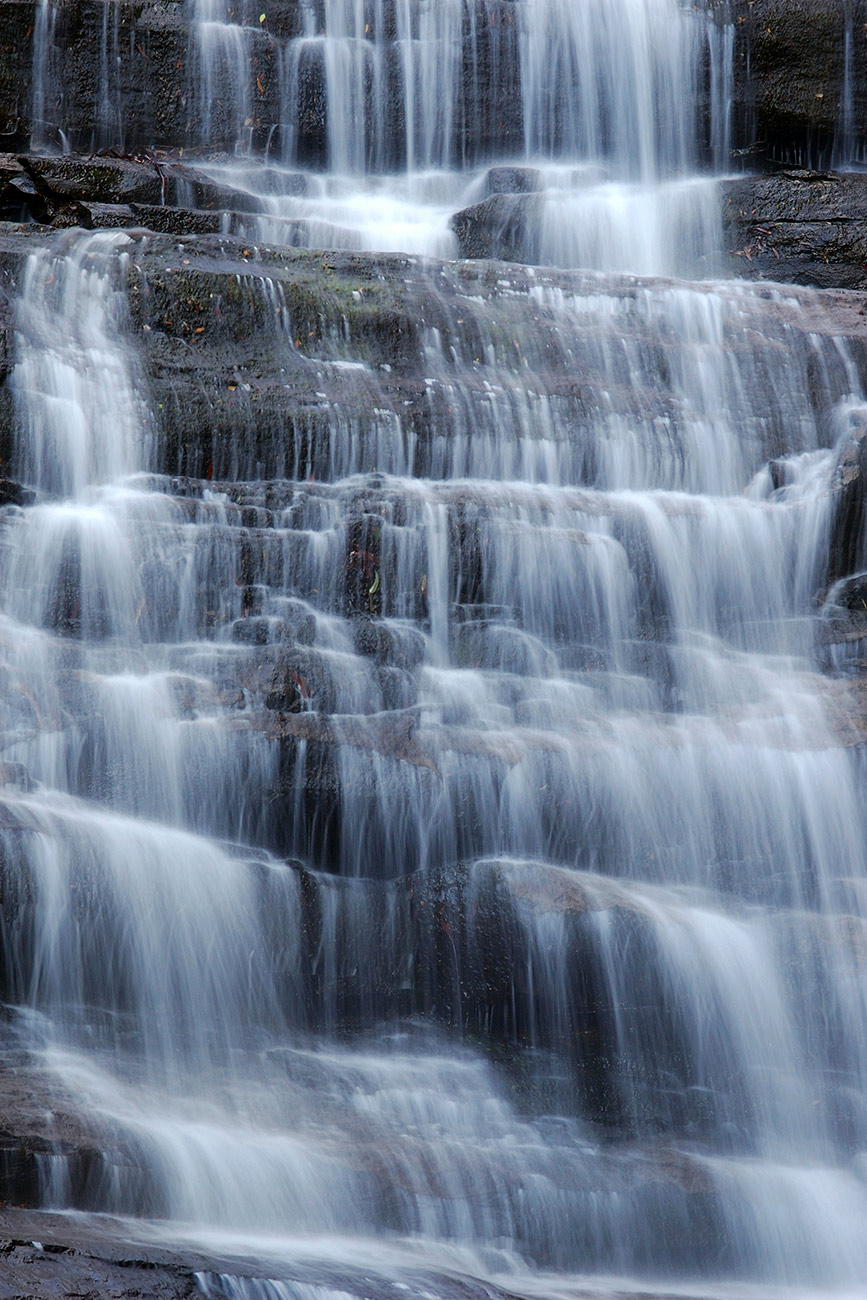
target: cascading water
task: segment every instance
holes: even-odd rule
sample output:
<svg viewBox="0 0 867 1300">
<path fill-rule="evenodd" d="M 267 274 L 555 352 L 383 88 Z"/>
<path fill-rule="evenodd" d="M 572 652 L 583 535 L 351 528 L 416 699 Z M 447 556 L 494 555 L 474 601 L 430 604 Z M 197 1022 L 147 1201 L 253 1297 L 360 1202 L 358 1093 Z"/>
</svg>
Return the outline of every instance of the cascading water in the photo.
<svg viewBox="0 0 867 1300">
<path fill-rule="evenodd" d="M 834 448 L 865 416 L 857 370 L 830 314 L 805 291 L 498 269 L 488 278 L 411 261 L 403 289 L 416 302 L 425 421 L 410 427 L 388 381 L 347 331 L 327 334 L 305 355 L 291 304 L 292 266 L 251 266 L 244 284 L 269 345 L 318 386 L 353 381 L 367 394 L 362 417 L 328 406 L 323 425 L 265 437 L 253 416 L 184 479 L 166 479 L 129 295 L 146 291 L 147 236 L 74 232 L 29 260 L 17 304 L 18 473 L 39 499 L 3 515 L 4 768 L 29 774 L 4 791 L 2 933 L 7 1001 L 19 1007 L 22 1039 L 65 1098 L 101 1134 L 101 1155 L 83 1171 L 61 1144 L 42 1161 L 44 1203 L 140 1217 L 139 1231 L 257 1262 L 259 1280 L 203 1272 L 205 1296 L 321 1299 L 405 1289 L 559 1296 L 637 1287 L 717 1286 L 857 1288 L 867 1274 L 867 1039 L 865 833 L 859 752 L 840 747 L 830 683 L 814 670 L 814 603 L 825 579 Z M 282 111 L 266 168 L 247 158 L 219 171 L 273 196 L 259 234 L 306 226 L 311 242 L 450 251 L 447 213 L 482 187 L 509 50 L 518 51 L 521 84 L 507 98 L 514 159 L 542 178 L 541 247 L 596 271 L 659 271 L 712 256 L 712 182 L 695 180 L 697 67 L 704 19 L 669 0 L 496 4 L 356 4 L 300 5 L 298 29 L 280 38 L 251 10 L 242 23 L 200 6 L 198 86 L 206 140 L 249 144 L 271 75 Z M 727 152 L 731 41 L 724 28 L 711 43 L 712 150 Z M 305 95 L 327 104 L 328 172 L 304 176 Z M 691 192 L 701 198 L 672 237 L 670 212 Z"/>
<path fill-rule="evenodd" d="M 267 216 L 247 227 L 259 237 L 314 247 L 389 248 L 449 257 L 455 249 L 447 221 L 454 210 L 485 196 L 485 164 L 504 159 L 520 166 L 540 208 L 538 262 L 644 273 L 673 273 L 686 263 L 686 250 L 705 257 L 718 245 L 714 181 L 697 176 L 698 70 L 706 52 L 711 81 L 708 138 L 701 151 L 722 163 L 727 157 L 734 29 L 682 8 L 677 0 L 532 0 L 516 5 L 493 0 L 469 8 L 459 0 L 365 5 L 349 0 L 299 6 L 300 31 L 285 38 L 233 10 L 231 21 L 203 0 L 198 29 L 203 143 L 222 145 L 238 141 L 244 150 L 269 116 L 267 173 L 244 164 L 221 166 L 216 174 L 254 192 Z M 326 173 L 297 172 L 325 151 Z"/>
</svg>

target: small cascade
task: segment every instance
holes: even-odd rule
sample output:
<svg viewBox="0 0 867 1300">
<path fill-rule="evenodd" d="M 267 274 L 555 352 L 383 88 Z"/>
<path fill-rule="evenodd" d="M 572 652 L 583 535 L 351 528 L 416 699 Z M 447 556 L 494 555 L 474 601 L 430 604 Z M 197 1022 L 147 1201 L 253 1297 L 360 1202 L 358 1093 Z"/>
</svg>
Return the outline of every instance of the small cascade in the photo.
<svg viewBox="0 0 867 1300">
<path fill-rule="evenodd" d="M 251 9 L 228 14 L 212 0 L 201 0 L 198 17 L 203 143 L 248 144 L 265 122 L 259 110 L 274 104 L 276 117 L 264 143 L 269 153 L 292 167 L 318 160 L 339 177 L 387 171 L 443 169 L 463 161 L 457 149 L 458 134 L 496 87 L 481 83 L 478 68 L 473 68 L 475 85 L 462 92 L 465 5 L 459 0 L 433 5 L 412 0 L 364 5 L 354 0 L 324 0 L 323 4 L 300 3 L 295 26 L 271 33 L 267 14 L 256 16 Z M 493 2 L 473 18 L 482 27 L 514 26 Z M 500 37 L 484 33 L 485 42 L 496 45 Z"/>
<path fill-rule="evenodd" d="M 137 467 L 147 453 L 142 443 L 148 412 L 134 374 L 134 362 L 118 344 L 117 332 L 125 327 L 126 299 L 123 284 L 115 284 L 107 271 L 114 251 L 130 244 L 125 235 L 105 233 L 84 241 L 73 236 L 68 248 L 37 253 L 28 264 L 18 319 L 21 347 L 13 379 L 15 399 L 28 422 L 20 444 L 18 474 L 48 495 L 81 501 L 87 487 L 117 480 Z"/>
<path fill-rule="evenodd" d="M 709 23 L 706 32 L 707 37 L 709 72 L 711 161 L 715 172 L 722 173 L 728 170 L 732 154 L 734 105 L 733 100 L 735 44 L 735 26 L 728 12 L 723 15 L 729 21 Z"/>
</svg>

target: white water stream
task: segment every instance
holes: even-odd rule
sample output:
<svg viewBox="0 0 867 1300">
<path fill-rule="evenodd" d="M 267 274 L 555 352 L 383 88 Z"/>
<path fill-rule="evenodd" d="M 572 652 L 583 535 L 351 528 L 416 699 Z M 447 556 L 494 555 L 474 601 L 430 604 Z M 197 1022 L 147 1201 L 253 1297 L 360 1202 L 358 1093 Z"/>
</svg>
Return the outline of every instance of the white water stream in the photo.
<svg viewBox="0 0 867 1300">
<path fill-rule="evenodd" d="M 327 480 L 192 485 L 183 501 L 152 476 L 155 426 L 124 291 L 139 236 L 72 233 L 30 259 L 18 306 L 18 473 L 39 499 L 2 517 L 0 663 L 6 688 L 4 760 L 24 765 L 32 782 L 5 789 L 3 952 L 24 1040 L 72 1104 L 106 1136 L 86 1177 L 63 1148 L 43 1160 L 45 1204 L 137 1216 L 142 1235 L 237 1256 L 274 1280 L 202 1274 L 202 1294 L 234 1300 L 333 1300 L 403 1291 L 447 1296 L 477 1284 L 545 1298 L 640 1292 L 766 1298 L 856 1294 L 867 1275 L 867 855 L 862 758 L 835 734 L 831 685 L 814 667 L 814 602 L 823 580 L 835 445 L 864 413 L 858 372 L 817 297 L 769 287 L 596 278 L 570 296 L 540 277 L 514 335 L 504 340 L 494 306 L 457 293 L 451 339 L 431 327 L 424 337 L 432 432 L 425 461 L 397 416 L 374 403 L 362 428 L 331 413 Z M 482 193 L 487 131 L 497 102 L 497 41 L 519 47 L 521 162 L 542 177 L 542 261 L 648 274 L 691 266 L 714 246 L 713 180 L 696 176 L 696 89 L 705 18 L 668 0 L 535 0 L 485 7 L 484 61 L 466 77 L 466 14 L 459 3 L 301 4 L 302 30 L 286 41 L 199 5 L 200 95 L 205 140 L 250 138 L 249 43 L 269 41 L 280 73 L 281 127 L 266 168 L 240 158 L 218 172 L 268 197 L 260 238 L 304 220 L 311 244 L 451 253 L 448 215 Z M 335 715 L 347 743 L 324 747 L 300 736 L 285 746 L 239 723 L 265 708 L 254 672 L 253 625 L 309 656 L 294 677 L 302 713 Z M 299 173 L 298 101 L 318 66 L 327 110 L 328 171 L 304 177 L 303 195 L 274 193 Z M 712 40 L 712 146 L 725 155 L 731 46 L 724 29 Z M 375 618 L 358 622 L 343 595 L 347 554 L 357 559 Z M 381 745 L 377 727 L 413 708 L 418 748 Z M 355 367 L 375 397 L 379 379 L 347 343 L 335 342 L 322 367 Z M 377 517 L 376 555 L 347 541 L 353 510 Z M 573 361 L 581 392 L 555 392 L 549 372 Z M 289 438 L 269 467 L 249 479 L 292 474 Z M 290 350 L 274 282 L 256 281 Z M 385 665 L 360 644 L 360 626 L 390 646 Z M 233 464 L 253 464 L 239 424 Z M 786 486 L 775 489 L 766 462 L 782 459 Z"/>
<path fill-rule="evenodd" d="M 304 245 L 455 255 L 449 216 L 485 196 L 485 164 L 502 160 L 522 169 L 539 201 L 539 263 L 668 274 L 703 256 L 719 246 L 714 181 L 696 174 L 699 114 L 695 80 L 705 48 L 712 74 L 708 148 L 719 164 L 726 158 L 731 116 L 732 27 L 718 27 L 672 0 L 581 0 L 526 0 L 522 4 L 396 1 L 329 0 L 299 4 L 300 33 L 287 41 L 270 34 L 267 11 L 256 21 L 226 21 L 214 0 L 200 0 L 198 34 L 203 143 L 243 147 L 255 135 L 263 98 L 277 80 L 278 124 L 268 137 L 266 170 L 242 162 L 219 165 L 212 174 L 255 193 L 266 216 L 246 227 L 265 239 Z M 303 171 L 309 150 L 325 144 L 325 174 Z M 324 137 L 304 141 L 304 122 L 325 117 Z M 269 86 L 252 75 L 250 69 L 267 64 Z M 305 100 L 315 96 L 316 114 Z"/>
</svg>

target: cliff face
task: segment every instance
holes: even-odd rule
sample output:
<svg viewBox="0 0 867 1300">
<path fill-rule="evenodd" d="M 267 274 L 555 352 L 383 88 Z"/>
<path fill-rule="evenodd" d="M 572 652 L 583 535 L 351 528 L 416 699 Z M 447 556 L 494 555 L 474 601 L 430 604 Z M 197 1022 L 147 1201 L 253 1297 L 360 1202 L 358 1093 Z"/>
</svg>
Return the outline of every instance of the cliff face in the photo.
<svg viewBox="0 0 867 1300">
<path fill-rule="evenodd" d="M 730 6 L 720 5 L 717 12 L 735 24 L 735 55 L 736 151 L 742 151 L 749 168 L 769 161 L 807 166 L 829 166 L 856 142 L 863 142 L 867 115 L 867 85 L 861 72 L 867 55 L 867 9 L 862 0 L 754 0 L 753 4 L 735 0 Z"/>
<path fill-rule="evenodd" d="M 213 93 L 204 122 L 201 89 L 202 49 L 193 32 L 193 5 L 174 0 L 76 0 L 38 5 L 32 0 L 4 0 L 0 7 L 0 117 L 7 148 L 21 149 L 34 138 L 50 148 L 138 150 L 209 145 L 233 148 L 232 93 Z M 807 166 L 828 166 L 844 151 L 863 145 L 867 131 L 867 90 L 859 71 L 867 57 L 867 5 L 864 0 L 708 0 L 712 36 L 707 53 L 703 102 L 710 113 L 712 60 L 730 40 L 734 128 L 731 150 L 751 168 L 768 161 Z M 294 82 L 280 66 L 288 46 L 315 18 L 315 6 L 292 0 L 274 0 L 260 22 L 260 6 L 235 7 L 235 21 L 246 27 L 249 85 L 244 119 L 253 147 L 294 151 L 299 162 L 313 167 L 324 164 L 328 146 L 323 57 L 312 44 L 304 52 Z M 524 143 L 521 107 L 516 98 L 519 12 L 511 0 L 464 0 L 461 22 L 462 48 L 454 91 L 455 139 L 463 156 L 482 160 L 519 155 Z M 399 59 L 395 13 L 387 4 L 382 31 L 377 29 L 371 12 L 364 31 L 388 65 Z M 392 162 L 402 154 L 403 106 L 396 102 L 387 109 L 393 123 Z M 34 69 L 29 55 L 35 44 L 40 57 Z M 701 133 L 710 148 L 708 122 Z M 285 138 L 291 121 L 294 145 Z"/>
</svg>

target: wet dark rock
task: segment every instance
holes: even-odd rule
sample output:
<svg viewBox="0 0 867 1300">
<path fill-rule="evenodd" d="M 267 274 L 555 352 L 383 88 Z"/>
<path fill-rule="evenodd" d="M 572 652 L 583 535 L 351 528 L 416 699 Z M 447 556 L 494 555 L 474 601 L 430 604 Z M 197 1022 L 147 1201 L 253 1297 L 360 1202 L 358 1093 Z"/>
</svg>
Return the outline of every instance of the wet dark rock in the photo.
<svg viewBox="0 0 867 1300">
<path fill-rule="evenodd" d="M 27 175 L 17 157 L 12 154 L 0 154 L 0 219 L 14 221 L 25 220 L 37 200 L 36 190 L 31 178 Z"/>
<path fill-rule="evenodd" d="M 300 165 L 315 168 L 325 167 L 327 155 L 327 96 L 324 51 L 312 44 L 301 49 L 298 58 L 297 94 L 294 105 L 293 123 L 294 127 L 295 156 Z"/>
<path fill-rule="evenodd" d="M 0 187 L 5 186 L 11 180 L 21 177 L 24 173 L 23 167 L 16 154 L 12 153 L 0 153 Z"/>
<path fill-rule="evenodd" d="M 380 665 L 399 668 L 411 671 L 417 667 L 424 658 L 425 644 L 423 635 L 414 627 L 362 617 L 354 623 L 354 644 L 358 653 L 370 658 Z"/>
<path fill-rule="evenodd" d="M 26 147 L 30 133 L 31 99 L 31 71 L 28 53 L 35 23 L 37 5 L 35 0 L 8 0 L 0 6 L 0 143 L 4 149 L 15 150 Z"/>
<path fill-rule="evenodd" d="M 515 166 L 499 166 L 489 168 L 484 178 L 483 195 L 485 199 L 494 195 L 535 193 L 542 189 L 542 176 L 538 169 L 529 167 Z"/>
<path fill-rule="evenodd" d="M 867 574 L 859 573 L 835 583 L 824 600 L 815 628 L 817 657 L 821 668 L 829 673 L 850 675 L 867 671 Z M 857 708 L 853 710 L 853 718 L 858 719 L 862 710 Z"/>
<path fill-rule="evenodd" d="M 281 713 L 298 713 L 306 707 L 309 697 L 309 688 L 305 678 L 291 665 L 284 661 L 273 668 L 270 683 L 270 688 L 264 696 L 264 704 L 266 709 Z"/>
<path fill-rule="evenodd" d="M 867 617 L 867 573 L 860 573 L 836 583 L 828 594 L 826 601 L 826 606 L 833 606 L 849 613 L 853 613 Z"/>
<path fill-rule="evenodd" d="M 25 764 L 18 762 L 0 760 L 0 786 L 12 786 L 23 791 L 29 791 L 34 787 Z"/>
<path fill-rule="evenodd" d="M 286 617 L 265 616 L 249 614 L 233 623 L 231 633 L 233 641 L 240 644 L 263 646 L 268 645 L 291 644 L 311 645 L 315 639 L 316 625 L 315 616 L 307 611 Z"/>
<path fill-rule="evenodd" d="M 5 190 L 17 189 L 23 198 L 32 197 L 35 217 L 40 212 L 66 216 L 66 224 L 74 224 L 70 218 L 80 215 L 87 226 L 133 224 L 132 211 L 143 225 L 156 220 L 154 210 L 177 209 L 194 213 L 257 211 L 258 204 L 249 194 L 211 180 L 196 168 L 154 158 L 142 161 L 110 157 L 44 157 L 27 153 L 19 158 L 23 174 L 10 177 Z M 162 220 L 173 233 L 180 233 L 181 220 L 175 211 L 173 225 L 171 213 Z M 200 218 L 188 233 L 205 233 L 210 228 Z"/>
<path fill-rule="evenodd" d="M 498 157 L 513 158 L 522 154 L 524 146 L 521 96 L 516 91 L 519 84 L 519 25 L 513 0 L 478 0 L 465 6 L 460 96 L 456 108 L 456 127 L 455 156 L 485 162 Z"/>
<path fill-rule="evenodd" d="M 193 126 L 188 108 L 189 28 L 184 6 L 171 0 L 125 0 L 117 6 L 117 37 L 110 23 L 106 34 L 103 4 L 80 0 L 52 7 L 53 32 L 44 68 L 45 93 L 40 122 L 33 122 L 32 40 L 36 24 L 36 4 L 8 0 L 0 6 L 0 49 L 15 52 L 0 59 L 0 124 L 11 148 L 26 148 L 34 128 L 48 148 L 89 150 L 108 146 L 120 150 L 177 142 L 185 143 Z M 100 62 L 104 50 L 109 66 L 109 97 L 100 103 Z"/>
<path fill-rule="evenodd" d="M 827 583 L 829 587 L 863 568 L 867 538 L 867 425 L 863 418 L 853 416 L 851 428 L 840 448 L 831 484 L 833 500 L 829 540 Z"/>
<path fill-rule="evenodd" d="M 15 314 L 2 280 L 8 285 L 8 277 L 0 275 L 0 477 L 6 477 L 11 471 L 16 459 L 15 411 L 10 385 L 6 382 L 14 364 L 15 354 Z"/>
<path fill-rule="evenodd" d="M 293 641 L 299 645 L 309 646 L 314 643 L 316 636 L 316 617 L 312 612 L 303 602 L 289 599 L 281 601 L 281 612 L 283 624 L 289 629 Z"/>
<path fill-rule="evenodd" d="M 20 484 L 6 478 L 0 478 L 0 507 L 8 505 L 25 506 L 32 504 L 35 500 L 35 494 L 32 490 L 25 488 Z"/>
<path fill-rule="evenodd" d="M 236 621 L 232 627 L 232 637 L 233 641 L 244 644 L 257 645 L 265 645 L 278 640 L 278 629 L 269 618 L 244 618 Z"/>
<path fill-rule="evenodd" d="M 784 487 L 788 484 L 790 471 L 788 463 L 784 458 L 776 458 L 768 462 L 768 470 L 770 478 L 772 490 L 777 491 Z"/>
<path fill-rule="evenodd" d="M 191 1269 L 156 1266 L 144 1259 L 140 1261 L 100 1260 L 98 1247 L 91 1251 L 78 1249 L 74 1246 L 46 1246 L 33 1240 L 13 1239 L 0 1240 L 0 1261 L 3 1271 L 0 1287 L 0 1300 L 18 1300 L 25 1295 L 30 1300 L 55 1300 L 59 1297 L 75 1297 L 79 1300 L 126 1300 L 146 1294 L 154 1300 L 184 1300 L 201 1294 Z"/>
<path fill-rule="evenodd" d="M 165 197 L 166 179 L 157 166 L 113 158 L 40 157 L 33 155 L 25 155 L 20 159 L 36 186 L 45 197 L 56 201 L 85 200 L 106 204 L 147 203 L 160 203 Z"/>
<path fill-rule="evenodd" d="M 223 226 L 223 214 L 216 212 L 208 212 L 179 207 L 135 204 L 132 209 L 135 220 L 133 224 L 137 224 L 157 232 L 182 235 L 211 234 L 219 233 Z"/>
<path fill-rule="evenodd" d="M 347 538 L 345 554 L 343 580 L 345 613 L 351 617 L 376 615 L 382 612 L 382 571 L 381 546 L 382 520 L 377 514 L 361 514 L 347 519 Z"/>
<path fill-rule="evenodd" d="M 864 571 L 867 560 L 867 427 L 859 411 L 850 416 L 850 428 L 840 447 L 831 483 L 832 494 L 826 574 L 826 588 L 815 630 L 817 656 L 822 671 L 848 675 L 867 673 L 867 581 Z M 837 718 L 836 728 L 847 744 L 863 743 L 865 711 L 859 694 L 857 703 L 848 710 L 844 701 L 831 710 Z"/>
<path fill-rule="evenodd" d="M 198 57 L 187 6 L 174 0 L 123 0 L 117 7 L 117 35 L 104 29 L 104 7 L 98 0 L 72 0 L 53 9 L 53 38 L 47 58 L 42 122 L 32 124 L 33 89 L 30 57 L 36 14 L 35 0 L 3 0 L 0 11 L 0 131 L 8 149 L 25 148 L 35 125 L 47 148 L 98 149 L 186 148 L 201 143 L 204 129 L 194 89 Z M 839 134 L 846 16 L 851 18 L 853 67 L 864 67 L 867 9 L 862 0 L 719 0 L 719 21 L 733 21 L 735 32 L 735 149 L 753 158 L 829 165 Z M 473 0 L 465 5 L 460 72 L 455 96 L 453 156 L 475 163 L 519 156 L 524 146 L 516 14 L 512 0 Z M 328 163 L 328 109 L 321 49 L 312 43 L 301 52 L 295 100 L 282 112 L 273 65 L 282 43 L 301 33 L 298 0 L 274 0 L 268 11 L 267 30 L 250 31 L 250 118 L 247 130 L 254 150 L 283 149 L 286 120 L 292 123 L 292 142 L 300 165 L 321 168 Z M 392 167 L 407 157 L 404 106 L 396 94 L 388 107 L 381 156 L 369 160 L 378 169 Z M 234 95 L 224 86 L 211 104 L 210 143 L 232 151 L 236 126 Z M 400 60 L 393 6 L 384 6 L 384 27 L 369 23 L 369 38 L 388 41 L 392 66 Z M 862 124 L 867 116 L 867 86 L 856 76 L 853 120 Z M 109 63 L 108 99 L 98 104 L 101 59 Z"/>
<path fill-rule="evenodd" d="M 27 823 L 11 808 L 8 805 L 0 803 L 0 830 L 4 830 L 19 831 L 27 829 Z M 4 768 L 7 773 L 11 770 L 17 775 L 18 764 L 4 764 Z"/>
<path fill-rule="evenodd" d="M 867 174 L 815 172 L 789 169 L 769 176 L 749 177 L 726 183 L 723 190 L 725 243 L 732 267 L 739 275 L 814 286 L 859 289 L 867 288 Z"/>
<path fill-rule="evenodd" d="M 795 223 L 836 222 L 844 224 L 867 221 L 867 173 L 812 171 L 804 169 L 788 168 L 766 176 L 745 177 L 728 183 L 726 194 L 728 206 L 734 207 L 742 220 L 749 215 L 757 223 Z"/>
<path fill-rule="evenodd" d="M 538 227 L 542 201 L 535 195 L 522 192 L 498 192 L 481 202 L 454 215 L 451 220 L 452 228 L 457 236 L 460 256 L 466 258 L 481 258 L 535 264 L 538 260 Z"/>
<path fill-rule="evenodd" d="M 129 205 L 74 202 L 65 205 L 56 212 L 50 224 L 57 228 L 80 227 L 86 229 L 105 229 L 130 227 L 139 224 L 132 208 Z"/>
<path fill-rule="evenodd" d="M 243 614 L 245 619 L 252 615 L 261 615 L 267 601 L 268 589 L 262 585 L 248 585 L 243 591 L 242 606 Z"/>
<path fill-rule="evenodd" d="M 831 164 L 839 137 L 842 110 L 841 97 L 844 81 L 846 20 L 853 38 L 852 68 L 862 68 L 867 57 L 867 4 L 860 0 L 750 0 L 735 0 L 718 5 L 723 22 L 731 15 L 735 25 L 735 146 L 752 160 L 759 159 L 824 166 Z M 863 141 L 867 110 L 867 86 L 863 77 L 855 75 L 853 115 Z"/>
<path fill-rule="evenodd" d="M 81 1300 L 129 1300 L 146 1296 L 150 1300 L 189 1300 L 202 1294 L 195 1275 L 206 1273 L 213 1277 L 239 1276 L 240 1269 L 237 1260 L 167 1249 L 135 1240 L 128 1225 L 122 1229 L 116 1220 L 91 1216 L 71 1221 L 62 1215 L 19 1207 L 0 1207 L 0 1300 L 61 1300 L 64 1296 Z M 260 1277 L 261 1270 L 251 1264 L 246 1273 Z"/>
<path fill-rule="evenodd" d="M 198 169 L 179 163 L 159 164 L 159 170 L 166 180 L 163 202 L 197 210 L 212 211 L 228 210 L 253 212 L 259 210 L 258 201 L 246 192 L 210 179 Z"/>
</svg>

